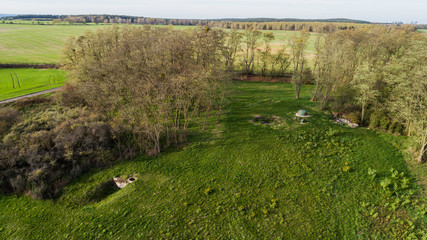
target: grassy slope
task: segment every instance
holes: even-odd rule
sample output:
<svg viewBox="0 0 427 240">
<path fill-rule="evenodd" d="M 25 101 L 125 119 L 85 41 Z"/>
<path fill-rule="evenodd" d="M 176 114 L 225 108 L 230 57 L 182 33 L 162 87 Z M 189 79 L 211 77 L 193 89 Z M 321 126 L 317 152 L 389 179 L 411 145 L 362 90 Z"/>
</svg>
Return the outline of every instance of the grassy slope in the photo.
<svg viewBox="0 0 427 240">
<path fill-rule="evenodd" d="M 24 95 L 58 87 L 63 85 L 65 76 L 65 72 L 60 70 L 54 69 L 0 69 L 0 101 Z M 18 84 L 14 72 L 18 75 L 19 81 L 20 79 L 21 88 L 18 87 Z M 13 88 L 12 77 L 11 79 L 10 73 L 12 73 L 15 80 L 15 88 Z"/>
<path fill-rule="evenodd" d="M 233 94 L 224 119 L 207 133 L 192 136 L 191 144 L 166 152 L 155 158 L 145 157 L 118 163 L 113 167 L 88 173 L 67 187 L 60 198 L 54 201 L 37 201 L 26 197 L 0 196 L 0 234 L 6 239 L 50 238 L 93 239 L 171 238 L 250 239 L 311 239 L 328 238 L 345 239 L 368 238 L 389 230 L 379 223 L 375 225 L 364 214 L 363 203 L 370 203 L 373 209 L 385 209 L 385 201 L 390 201 L 378 184 L 379 179 L 372 180 L 367 174 L 367 168 L 377 169 L 379 178 L 391 175 L 388 169 L 393 168 L 408 174 L 402 154 L 388 140 L 396 140 L 394 136 L 380 135 L 367 129 L 352 129 L 331 123 L 323 114 L 312 109 L 314 105 L 309 100 L 309 86 L 302 93 L 303 99 L 299 101 L 294 100 L 292 85 L 277 83 L 248 83 L 234 82 L 232 86 Z M 115 192 L 98 201 L 90 197 L 96 188 L 116 175 L 128 175 L 138 173 L 139 180 L 124 189 Z M 283 117 L 283 127 L 278 128 L 250 123 L 253 114 L 276 115 Z M 301 108 L 308 109 L 313 116 L 305 126 L 293 121 L 294 113 Z M 344 166 L 351 166 L 349 172 L 342 171 Z M 404 218 L 406 211 L 396 211 L 401 214 Z"/>
</svg>

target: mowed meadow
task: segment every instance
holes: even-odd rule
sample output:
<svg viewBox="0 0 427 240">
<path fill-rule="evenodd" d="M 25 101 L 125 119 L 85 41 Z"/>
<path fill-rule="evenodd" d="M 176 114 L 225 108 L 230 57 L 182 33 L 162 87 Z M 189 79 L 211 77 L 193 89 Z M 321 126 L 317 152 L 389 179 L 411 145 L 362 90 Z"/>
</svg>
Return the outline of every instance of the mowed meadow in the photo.
<svg viewBox="0 0 427 240">
<path fill-rule="evenodd" d="M 0 234 L 5 239 L 25 239 L 37 237 L 44 239 L 151 239 L 187 239 L 191 238 L 220 239 L 360 239 L 408 236 L 411 232 L 419 233 L 418 225 L 422 223 L 422 213 L 412 210 L 416 203 L 412 200 L 416 189 L 399 148 L 400 138 L 364 129 L 353 129 L 333 123 L 323 112 L 315 110 L 315 105 L 310 99 L 312 87 L 304 88 L 299 102 L 294 99 L 292 85 L 284 83 L 245 83 L 236 81 L 229 87 L 232 92 L 226 116 L 218 123 L 212 117 L 207 132 L 193 127 L 189 143 L 169 150 L 156 157 L 141 157 L 117 163 L 111 167 L 90 172 L 77 179 L 64 189 L 60 197 L 54 200 L 35 200 L 25 196 L 0 196 Z M 119 191 L 108 184 L 114 176 L 135 176 L 138 180 Z M 295 112 L 301 108 L 307 109 L 312 116 L 304 126 L 293 120 Z M 253 122 L 254 115 L 279 116 L 275 123 L 269 125 Z M 399 188 L 382 186 L 381 182 L 390 178 Z M 402 182 L 409 186 L 401 187 Z M 413 220 L 414 215 L 419 222 Z"/>
</svg>

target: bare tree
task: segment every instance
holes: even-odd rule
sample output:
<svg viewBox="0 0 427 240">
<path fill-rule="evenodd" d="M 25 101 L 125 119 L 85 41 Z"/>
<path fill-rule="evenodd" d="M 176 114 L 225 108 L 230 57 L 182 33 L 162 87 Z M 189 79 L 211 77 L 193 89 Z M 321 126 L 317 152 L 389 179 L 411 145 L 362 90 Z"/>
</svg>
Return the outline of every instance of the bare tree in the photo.
<svg viewBox="0 0 427 240">
<path fill-rule="evenodd" d="M 243 44 L 244 48 L 243 61 L 243 65 L 244 73 L 247 74 L 252 74 L 254 69 L 254 62 L 256 53 L 256 49 L 258 46 L 258 40 L 261 35 L 260 31 L 251 26 L 251 27 L 246 30 L 245 31 L 243 36 L 244 36 Z"/>
<path fill-rule="evenodd" d="M 232 31 L 226 34 L 226 38 L 223 50 L 223 53 L 226 69 L 232 71 L 234 70 L 234 66 L 236 59 L 237 54 L 241 51 L 241 42 L 243 37 L 242 33 L 236 30 L 232 30 Z"/>
<path fill-rule="evenodd" d="M 306 59 L 304 52 L 309 38 L 309 33 L 304 31 L 300 31 L 298 35 L 294 35 L 292 39 L 289 40 L 289 44 L 291 49 L 292 56 L 293 70 L 293 74 L 292 78 L 296 91 L 296 99 L 300 99 L 300 91 L 302 86 L 304 82 L 304 70 Z"/>
</svg>

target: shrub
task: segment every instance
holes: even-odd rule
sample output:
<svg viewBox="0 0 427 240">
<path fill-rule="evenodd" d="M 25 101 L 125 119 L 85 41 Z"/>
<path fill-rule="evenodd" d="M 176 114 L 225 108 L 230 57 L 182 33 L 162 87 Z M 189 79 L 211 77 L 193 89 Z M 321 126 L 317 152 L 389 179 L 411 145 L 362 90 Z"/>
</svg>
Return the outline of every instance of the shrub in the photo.
<svg viewBox="0 0 427 240">
<path fill-rule="evenodd" d="M 8 134 L 3 138 L 3 142 L 0 146 L 0 160 L 5 159 L 5 161 L 0 161 L 0 185 L 2 192 L 22 193 L 27 192 L 35 198 L 50 198 L 55 197 L 63 186 L 73 178 L 94 167 L 100 167 L 112 161 L 114 154 L 114 145 L 111 127 L 103 118 L 82 108 L 51 108 L 30 115 L 27 118 L 13 126 Z"/>
<path fill-rule="evenodd" d="M 61 105 L 67 107 L 81 107 L 86 105 L 84 98 L 80 95 L 76 89 L 76 88 L 69 84 L 67 84 L 63 87 L 63 91 L 62 91 L 56 95 Z"/>
<path fill-rule="evenodd" d="M 352 112 L 350 113 L 343 116 L 343 117 L 350 120 L 352 122 L 358 124 L 360 124 L 361 115 L 360 112 Z"/>
<path fill-rule="evenodd" d="M 34 96 L 36 97 L 26 98 L 22 99 L 16 102 L 15 103 L 14 105 L 19 108 L 21 108 L 32 107 L 32 106 L 44 103 L 48 103 L 51 102 L 52 99 L 50 97 L 38 96 Z"/>
<path fill-rule="evenodd" d="M 380 113 L 378 112 L 373 112 L 375 113 L 371 114 L 370 118 L 370 122 L 369 127 L 372 128 L 376 128 L 380 126 Z"/>
<path fill-rule="evenodd" d="M 331 107 L 334 112 L 342 112 L 347 113 L 357 111 L 359 110 L 358 106 L 355 103 L 355 90 L 350 87 L 346 86 L 344 87 L 340 87 L 337 91 L 336 95 L 334 96 L 334 100 Z"/>
<path fill-rule="evenodd" d="M 11 127 L 18 122 L 19 122 L 21 116 L 20 114 L 17 110 L 10 108 L 0 108 L 0 136 L 1 136 L 8 132 Z"/>
<path fill-rule="evenodd" d="M 379 120 L 380 126 L 380 128 L 384 129 L 382 130 L 387 130 L 389 127 L 389 125 L 391 121 L 389 117 L 387 116 L 389 115 L 385 115 L 385 114 L 381 116 Z"/>
<path fill-rule="evenodd" d="M 403 134 L 404 128 L 402 124 L 396 121 L 393 121 L 389 126 L 388 130 L 393 133 Z"/>
</svg>

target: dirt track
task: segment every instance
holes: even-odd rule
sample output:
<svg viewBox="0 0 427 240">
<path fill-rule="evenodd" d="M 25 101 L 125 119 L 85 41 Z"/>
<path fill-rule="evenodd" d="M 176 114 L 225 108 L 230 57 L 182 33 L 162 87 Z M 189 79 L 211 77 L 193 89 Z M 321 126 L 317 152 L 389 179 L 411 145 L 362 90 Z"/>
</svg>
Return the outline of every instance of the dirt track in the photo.
<svg viewBox="0 0 427 240">
<path fill-rule="evenodd" d="M 14 98 L 1 101 L 0 100 L 0 104 L 2 104 L 15 101 L 22 99 L 36 96 L 41 95 L 47 93 L 54 92 L 62 89 L 62 87 L 57 87 L 59 88 L 55 88 L 39 92 L 26 95 Z"/>
</svg>

